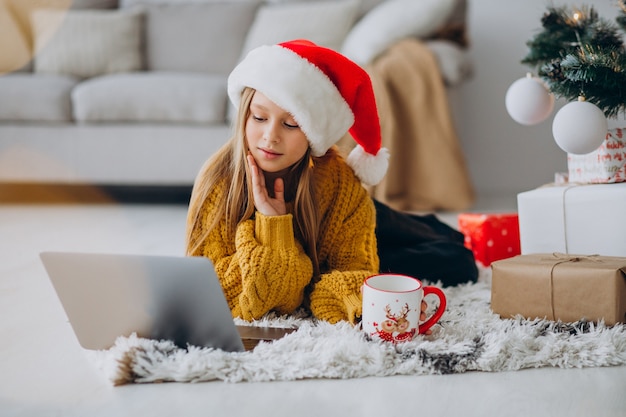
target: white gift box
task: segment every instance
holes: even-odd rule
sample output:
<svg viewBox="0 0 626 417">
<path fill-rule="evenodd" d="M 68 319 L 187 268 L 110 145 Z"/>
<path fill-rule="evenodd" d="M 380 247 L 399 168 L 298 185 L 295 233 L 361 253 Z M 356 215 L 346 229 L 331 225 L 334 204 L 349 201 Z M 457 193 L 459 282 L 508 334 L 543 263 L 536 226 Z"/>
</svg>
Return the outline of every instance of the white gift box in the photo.
<svg viewBox="0 0 626 417">
<path fill-rule="evenodd" d="M 519 193 L 517 198 L 520 232 L 521 253 L 526 254 L 555 252 L 585 255 L 626 256 L 626 182 L 610 184 L 601 184 L 544 186 L 530 191 Z"/>
<path fill-rule="evenodd" d="M 626 133 L 626 129 L 617 128 L 609 130 L 605 139 L 598 149 L 590 153 L 583 155 L 576 155 L 569 153 L 567 157 L 569 180 L 570 182 L 589 183 L 613 183 L 626 181 L 626 139 L 624 136 Z"/>
</svg>

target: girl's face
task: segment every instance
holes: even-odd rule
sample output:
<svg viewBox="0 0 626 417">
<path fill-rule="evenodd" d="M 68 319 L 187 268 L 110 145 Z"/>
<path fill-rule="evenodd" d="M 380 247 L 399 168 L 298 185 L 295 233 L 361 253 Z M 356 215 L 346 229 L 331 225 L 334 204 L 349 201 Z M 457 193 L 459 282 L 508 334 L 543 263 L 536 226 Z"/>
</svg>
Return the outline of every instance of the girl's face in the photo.
<svg viewBox="0 0 626 417">
<path fill-rule="evenodd" d="M 275 173 L 287 169 L 301 159 L 305 154 L 309 146 L 307 138 L 294 119 L 292 115 L 278 106 L 261 93 L 256 90 L 250 104 L 250 112 L 245 124 L 245 134 L 248 147 L 257 164 L 263 171 Z"/>
</svg>

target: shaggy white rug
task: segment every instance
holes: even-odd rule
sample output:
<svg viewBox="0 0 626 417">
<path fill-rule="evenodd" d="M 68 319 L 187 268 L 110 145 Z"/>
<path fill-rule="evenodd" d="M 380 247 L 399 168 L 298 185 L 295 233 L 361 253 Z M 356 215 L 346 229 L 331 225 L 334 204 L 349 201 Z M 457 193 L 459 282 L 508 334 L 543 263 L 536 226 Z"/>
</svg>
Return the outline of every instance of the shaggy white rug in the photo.
<svg viewBox="0 0 626 417">
<path fill-rule="evenodd" d="M 275 342 L 261 342 L 254 350 L 240 353 L 227 353 L 220 350 L 192 347 L 182 349 L 167 341 L 158 341 L 131 337 L 118 339 L 115 346 L 108 350 L 89 353 L 96 364 L 115 385 L 166 381 L 193 382 L 220 380 L 231 382 L 289 380 L 313 378 L 355 378 L 373 376 L 443 374 L 477 371 L 497 372 L 550 366 L 563 368 L 626 365 L 626 325 L 607 327 L 600 323 L 581 322 L 566 324 L 541 320 L 501 319 L 490 311 L 490 283 L 483 282 L 444 289 L 448 299 L 447 310 L 431 336 L 418 336 L 413 341 L 398 345 L 368 340 L 362 332 L 346 323 L 334 325 L 301 317 L 283 317 L 269 316 L 253 324 L 258 326 L 299 327 L 296 331 Z"/>
</svg>

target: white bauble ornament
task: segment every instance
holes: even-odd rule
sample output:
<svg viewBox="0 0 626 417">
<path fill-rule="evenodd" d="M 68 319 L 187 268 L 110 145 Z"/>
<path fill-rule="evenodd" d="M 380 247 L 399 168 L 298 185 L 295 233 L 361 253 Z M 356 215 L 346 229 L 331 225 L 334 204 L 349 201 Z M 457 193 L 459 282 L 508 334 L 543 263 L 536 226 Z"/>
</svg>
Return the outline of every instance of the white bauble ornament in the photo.
<svg viewBox="0 0 626 417">
<path fill-rule="evenodd" d="M 606 137 L 608 129 L 608 122 L 602 110 L 593 104 L 579 99 L 579 101 L 571 102 L 567 104 L 559 110 L 554 119 L 552 129 L 554 140 L 561 149 L 568 153 L 580 155 L 592 152 L 600 146 Z"/>
<path fill-rule="evenodd" d="M 554 97 L 540 79 L 529 75 L 529 76 L 516 80 L 508 89 L 506 94 L 505 101 L 506 108 L 512 119 L 521 124 L 526 125 L 532 125 L 537 124 L 545 120 L 552 112 L 554 108 Z"/>
</svg>

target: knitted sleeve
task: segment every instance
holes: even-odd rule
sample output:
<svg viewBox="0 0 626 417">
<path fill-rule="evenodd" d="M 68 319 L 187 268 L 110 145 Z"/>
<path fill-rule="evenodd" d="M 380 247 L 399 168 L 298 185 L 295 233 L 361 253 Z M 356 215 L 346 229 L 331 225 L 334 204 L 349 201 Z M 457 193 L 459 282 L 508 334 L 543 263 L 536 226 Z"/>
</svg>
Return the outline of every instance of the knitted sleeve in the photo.
<svg viewBox="0 0 626 417">
<path fill-rule="evenodd" d="M 291 313 L 302 303 L 305 288 L 312 278 L 313 270 L 311 261 L 294 237 L 291 214 L 280 216 L 265 216 L 257 212 L 253 220 L 243 221 L 237 228 L 234 242 L 226 237 L 225 226 L 223 222 L 209 235 L 202 254 L 211 259 L 214 264 L 227 300 L 234 317 L 240 317 L 246 320 L 258 319 L 273 309 L 281 314 Z"/>
<path fill-rule="evenodd" d="M 343 320 L 355 323 L 360 316 L 362 311 L 361 288 L 365 278 L 377 273 L 379 266 L 376 244 L 375 229 L 375 207 L 368 193 L 355 178 L 351 170 L 335 169 L 335 173 L 339 172 L 332 181 L 337 185 L 335 195 L 322 195 L 322 200 L 331 198 L 323 224 L 319 250 L 320 262 L 324 269 L 310 296 L 311 310 L 316 317 L 333 323 Z"/>
</svg>

